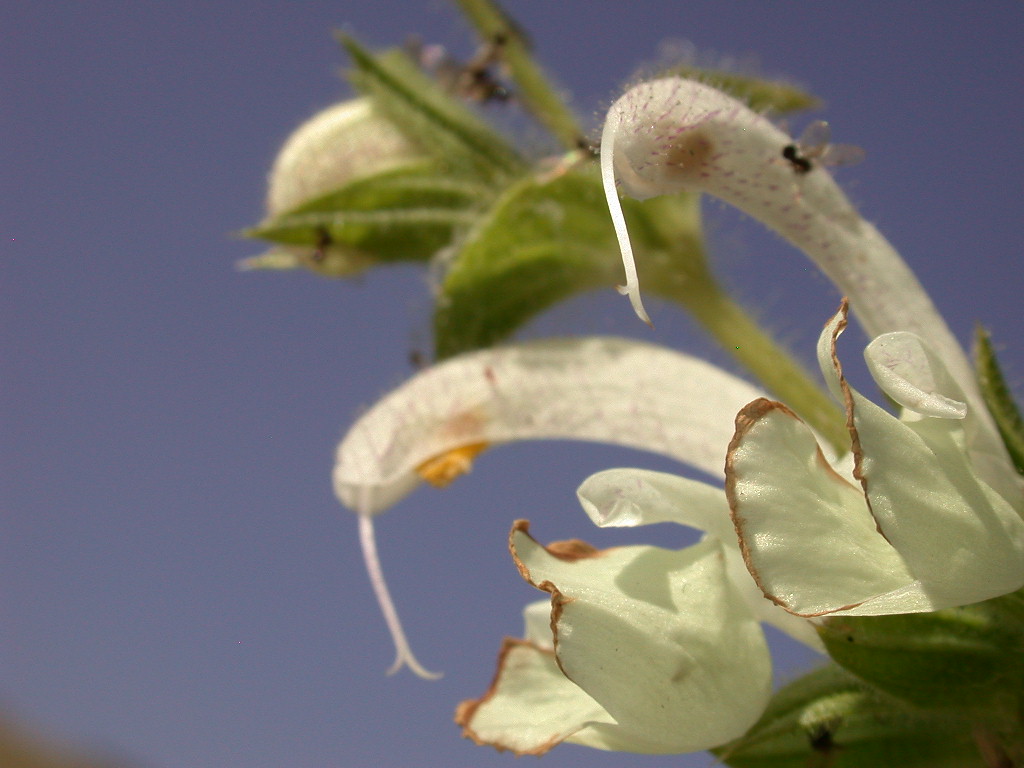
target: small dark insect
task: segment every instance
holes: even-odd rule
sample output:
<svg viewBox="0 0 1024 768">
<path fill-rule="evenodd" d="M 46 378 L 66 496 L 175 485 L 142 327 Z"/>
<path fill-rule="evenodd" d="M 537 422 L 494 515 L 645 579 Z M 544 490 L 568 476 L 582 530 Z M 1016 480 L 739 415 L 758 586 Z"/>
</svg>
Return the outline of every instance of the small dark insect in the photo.
<svg viewBox="0 0 1024 768">
<path fill-rule="evenodd" d="M 457 82 L 457 90 L 463 97 L 482 102 L 493 100 L 503 102 L 511 99 L 511 93 L 507 87 L 498 80 L 492 72 L 491 67 L 500 63 L 503 48 L 507 43 L 507 36 L 499 33 L 486 43 L 466 65 Z"/>
<path fill-rule="evenodd" d="M 830 128 L 826 121 L 815 121 L 808 125 L 796 142 L 783 147 L 781 154 L 791 165 L 795 173 L 802 175 L 808 173 L 818 164 L 835 167 L 853 165 L 862 161 L 865 154 L 862 148 L 851 145 L 830 143 Z"/>
<path fill-rule="evenodd" d="M 464 63 L 449 55 L 442 45 L 424 45 L 418 40 L 412 40 L 406 45 L 412 55 L 426 71 L 431 72 L 445 89 L 465 99 L 482 103 L 494 101 L 507 103 L 512 97 L 512 91 L 493 73 L 493 68 L 501 62 L 502 51 L 508 40 L 508 36 L 498 32 L 486 42 L 469 61 Z"/>
<path fill-rule="evenodd" d="M 813 167 L 812 162 L 799 154 L 799 149 L 796 144 L 788 144 L 782 150 L 782 157 L 789 161 L 792 165 L 795 172 L 799 174 L 804 174 L 810 171 Z"/>
<path fill-rule="evenodd" d="M 821 726 L 808 736 L 810 745 L 813 750 L 817 752 L 828 753 L 835 749 L 835 744 L 833 734 L 827 727 Z"/>
<path fill-rule="evenodd" d="M 836 722 L 830 723 L 820 723 L 807 734 L 810 747 L 814 751 L 807 764 L 809 768 L 827 768 L 832 765 L 837 753 L 841 748 L 834 740 Z"/>
</svg>

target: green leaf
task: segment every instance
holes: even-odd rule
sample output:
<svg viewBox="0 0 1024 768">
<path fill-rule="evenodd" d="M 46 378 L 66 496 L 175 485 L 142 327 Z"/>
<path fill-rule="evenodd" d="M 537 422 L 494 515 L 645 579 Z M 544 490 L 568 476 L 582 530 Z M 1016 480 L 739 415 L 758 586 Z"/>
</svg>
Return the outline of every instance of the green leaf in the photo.
<svg viewBox="0 0 1024 768">
<path fill-rule="evenodd" d="M 435 352 L 438 359 L 499 343 L 548 307 L 594 287 L 610 289 L 623 281 L 621 256 L 596 167 L 590 163 L 552 178 L 550 174 L 525 178 L 507 190 L 467 236 L 445 275 L 435 313 Z M 703 252 L 698 197 L 687 193 L 641 202 L 629 198 L 622 201 L 634 247 L 645 256 L 637 265 L 641 281 L 651 293 L 689 307 L 694 294 L 713 288 Z"/>
<path fill-rule="evenodd" d="M 975 339 L 975 364 L 979 386 L 987 406 L 994 419 L 1009 453 L 1019 473 L 1024 474 L 1024 422 L 999 366 L 989 333 L 979 325 L 976 330 Z"/>
<path fill-rule="evenodd" d="M 408 138 L 433 155 L 454 173 L 469 173 L 479 178 L 491 180 L 516 177 L 526 171 L 527 166 L 508 142 L 468 108 L 443 90 L 437 83 L 425 75 L 403 51 L 393 50 L 377 55 L 370 53 L 349 36 L 339 35 L 339 39 L 353 59 L 356 68 L 350 75 L 351 82 L 360 92 L 373 98 L 375 108 L 390 119 Z"/>
<path fill-rule="evenodd" d="M 456 231 L 467 228 L 480 216 L 480 208 L 492 197 L 488 188 L 472 181 L 438 175 L 431 166 L 404 168 L 365 178 L 313 200 L 244 232 L 245 236 L 263 239 L 284 245 L 305 246 L 311 251 L 329 242 L 331 248 L 342 248 L 357 252 L 372 261 L 424 261 L 451 242 Z"/>
<path fill-rule="evenodd" d="M 978 755 L 969 722 L 952 718 L 917 712 L 894 700 L 874 692 L 838 666 L 830 665 L 800 678 L 776 693 L 761 719 L 741 738 L 713 751 L 726 764 L 739 768 L 984 768 L 987 763 Z"/>
<path fill-rule="evenodd" d="M 444 279 L 434 321 L 436 354 L 439 359 L 499 342 L 544 309 L 576 293 L 600 286 L 611 286 L 621 279 L 621 264 L 603 193 L 594 173 L 574 171 L 549 182 L 530 177 L 510 188 L 470 233 Z"/>
<path fill-rule="evenodd" d="M 663 76 L 677 76 L 700 81 L 719 89 L 746 103 L 755 111 L 763 111 L 770 110 L 778 115 L 821 107 L 820 99 L 794 85 L 783 81 L 775 81 L 723 70 L 707 69 L 689 65 L 676 65 L 659 74 Z"/>
<path fill-rule="evenodd" d="M 831 617 L 824 622 L 819 632 L 832 659 L 860 678 L 888 694 L 921 708 L 980 717 L 1001 719 L 1005 714 L 1018 712 L 1024 687 L 1024 599 L 1016 593 L 980 603 L 931 613 L 866 617 Z"/>
</svg>

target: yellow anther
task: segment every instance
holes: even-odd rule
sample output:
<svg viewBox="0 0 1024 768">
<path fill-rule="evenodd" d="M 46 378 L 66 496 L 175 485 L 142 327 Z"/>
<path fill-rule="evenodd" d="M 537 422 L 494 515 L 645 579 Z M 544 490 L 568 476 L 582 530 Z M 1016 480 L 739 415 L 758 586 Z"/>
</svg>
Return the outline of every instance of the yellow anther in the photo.
<svg viewBox="0 0 1024 768">
<path fill-rule="evenodd" d="M 458 477 L 469 472 L 476 457 L 490 445 L 486 442 L 478 442 L 459 446 L 425 461 L 416 468 L 416 472 L 427 482 L 436 487 L 442 488 L 446 486 Z"/>
</svg>

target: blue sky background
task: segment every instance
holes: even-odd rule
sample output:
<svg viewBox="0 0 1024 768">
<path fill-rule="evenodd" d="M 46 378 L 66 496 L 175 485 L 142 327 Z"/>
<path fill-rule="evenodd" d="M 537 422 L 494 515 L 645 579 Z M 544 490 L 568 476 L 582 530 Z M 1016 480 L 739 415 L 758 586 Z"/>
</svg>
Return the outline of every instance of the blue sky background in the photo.
<svg viewBox="0 0 1024 768">
<path fill-rule="evenodd" d="M 468 55 L 475 48 L 457 14 L 441 0 L 154 2 L 4 3 L 0 86 L 0 707 L 34 728 L 150 768 L 327 768 L 416 765 L 475 768 L 513 764 L 513 758 L 462 741 L 450 717 L 456 702 L 486 689 L 501 636 L 520 634 L 520 607 L 540 595 L 520 581 L 504 547 L 511 520 L 528 516 L 541 540 L 579 536 L 601 545 L 630 540 L 678 546 L 687 540 L 681 531 L 595 532 L 575 502 L 574 487 L 591 471 L 626 463 L 670 470 L 670 463 L 643 454 L 567 443 L 509 447 L 485 455 L 471 475 L 442 492 L 423 489 L 378 522 L 382 558 L 408 631 L 423 663 L 447 673 L 439 683 L 383 674 L 393 655 L 358 556 L 354 518 L 334 501 L 328 478 L 335 444 L 356 413 L 409 374 L 409 351 L 428 342 L 430 304 L 422 271 L 398 267 L 349 282 L 324 281 L 304 273 L 238 273 L 233 263 L 262 249 L 228 234 L 260 219 L 267 170 L 280 143 L 297 123 L 349 92 L 335 74 L 344 60 L 329 31 L 343 26 L 373 46 L 397 44 L 412 32 Z M 508 2 L 533 37 L 537 53 L 593 125 L 634 70 L 668 37 L 802 83 L 828 103 L 815 117 L 830 120 L 835 140 L 865 147 L 867 161 L 839 174 L 850 195 L 910 261 L 962 340 L 978 319 L 992 328 L 1018 393 L 1024 372 L 1020 314 L 1022 62 L 1023 5 L 1017 1 L 927 3 L 581 2 Z M 731 210 L 710 201 L 707 224 L 719 274 L 805 359 L 839 296 L 799 253 Z M 629 333 L 719 358 L 675 310 L 654 304 L 655 332 L 646 330 L 612 289 L 559 308 L 524 333 Z M 546 762 L 560 766 L 707 766 L 710 757 L 625 757 L 562 746 Z M 810 662 L 807 653 L 784 643 L 778 652 L 782 680 Z M 864 341 L 851 332 L 847 357 Z"/>
</svg>

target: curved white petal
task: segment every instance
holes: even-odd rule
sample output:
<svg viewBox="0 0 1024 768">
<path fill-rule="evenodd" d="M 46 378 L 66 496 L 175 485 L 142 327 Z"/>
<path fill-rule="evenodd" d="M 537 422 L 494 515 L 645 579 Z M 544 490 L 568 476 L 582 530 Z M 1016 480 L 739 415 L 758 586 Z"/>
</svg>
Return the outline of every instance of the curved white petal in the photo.
<svg viewBox="0 0 1024 768">
<path fill-rule="evenodd" d="M 540 599 L 529 604 L 523 609 L 524 627 L 524 640 L 539 647 L 553 650 L 550 623 L 550 599 Z"/>
<path fill-rule="evenodd" d="M 771 667 L 767 646 L 757 620 L 727 575 L 722 545 L 714 538 L 677 552 L 647 546 L 603 550 L 545 548 L 533 541 L 522 522 L 512 531 L 511 548 L 524 579 L 552 594 L 551 615 L 558 664 L 567 677 L 601 705 L 611 719 L 597 718 L 567 740 L 603 749 L 651 753 L 675 753 L 707 749 L 744 733 L 759 717 L 770 693 Z"/>
<path fill-rule="evenodd" d="M 342 502 L 360 514 L 378 514 L 404 497 L 421 481 L 418 472 L 430 460 L 452 456 L 462 448 L 530 439 L 574 439 L 607 442 L 663 453 L 715 476 L 722 476 L 723 449 L 732 433 L 732 416 L 742 405 L 761 393 L 752 385 L 697 358 L 657 346 L 619 338 L 593 337 L 578 339 L 529 342 L 465 354 L 426 369 L 383 398 L 356 422 L 339 446 L 333 477 L 335 491 Z M 463 472 L 470 461 L 459 454 Z"/>
<path fill-rule="evenodd" d="M 587 478 L 577 489 L 577 495 L 584 509 L 596 526 L 603 527 L 630 527 L 666 522 L 671 522 L 704 531 L 724 541 L 735 538 L 726 499 L 721 489 L 702 482 L 672 474 L 641 469 L 615 468 L 596 473 Z"/>
<path fill-rule="evenodd" d="M 919 415 L 933 418 L 962 419 L 967 416 L 967 406 L 962 392 L 933 351 L 916 335 L 908 332 L 895 332 L 879 336 L 870 342 L 863 353 L 873 378 L 883 391 L 899 405 Z"/>
<path fill-rule="evenodd" d="M 862 492 L 833 471 L 820 452 L 812 433 L 795 415 L 779 403 L 763 400 L 750 404 L 737 418 L 737 433 L 730 450 L 726 489 L 747 565 L 766 596 L 798 615 L 813 616 L 850 608 L 914 581 L 894 549 L 878 534 Z M 917 610 L 928 610 L 924 604 Z"/>
<path fill-rule="evenodd" d="M 1000 438 L 988 430 L 976 407 L 968 407 L 964 394 L 942 360 L 924 340 L 912 333 L 892 333 L 875 338 L 864 351 L 865 359 L 875 380 L 886 394 L 905 409 L 901 417 L 913 430 L 923 430 L 922 438 L 929 432 L 917 417 L 962 420 L 960 424 L 949 427 L 958 435 L 962 431 L 968 444 L 955 450 L 961 461 L 965 454 L 979 478 L 1006 500 L 1022 500 L 1020 479 L 1008 462 Z"/>
</svg>

